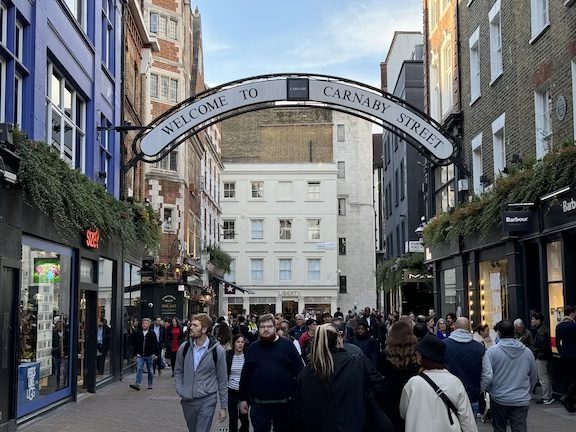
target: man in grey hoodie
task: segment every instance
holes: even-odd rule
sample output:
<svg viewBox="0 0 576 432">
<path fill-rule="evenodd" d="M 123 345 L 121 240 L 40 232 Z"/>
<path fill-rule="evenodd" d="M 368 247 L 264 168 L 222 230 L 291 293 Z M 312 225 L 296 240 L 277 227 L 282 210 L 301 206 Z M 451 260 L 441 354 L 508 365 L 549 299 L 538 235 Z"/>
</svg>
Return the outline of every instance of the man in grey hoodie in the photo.
<svg viewBox="0 0 576 432">
<path fill-rule="evenodd" d="M 481 385 L 481 390 L 489 392 L 491 400 L 492 422 L 494 432 L 505 432 L 509 420 L 512 432 L 527 432 L 526 422 L 531 396 L 531 390 L 537 382 L 537 370 L 534 356 L 531 350 L 514 337 L 514 324 L 507 319 L 498 323 L 496 328 L 500 338 L 498 344 L 489 348 L 483 358 Z"/>
<path fill-rule="evenodd" d="M 219 422 L 223 422 L 227 416 L 228 396 L 228 380 L 225 350 L 219 342 L 209 334 L 213 322 L 207 314 L 198 314 L 193 316 L 189 324 L 190 341 L 184 343 L 178 348 L 174 373 L 177 394 L 182 398 L 181 403 L 189 432 L 210 432 L 217 402 L 217 395 L 220 400 Z"/>
</svg>

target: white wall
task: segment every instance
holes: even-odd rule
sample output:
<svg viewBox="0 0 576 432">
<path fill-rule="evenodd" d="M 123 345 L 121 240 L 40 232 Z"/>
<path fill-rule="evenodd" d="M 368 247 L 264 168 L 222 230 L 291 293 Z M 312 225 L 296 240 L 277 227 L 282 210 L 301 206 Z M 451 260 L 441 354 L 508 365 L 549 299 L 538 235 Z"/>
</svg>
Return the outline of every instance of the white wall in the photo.
<svg viewBox="0 0 576 432">
<path fill-rule="evenodd" d="M 235 280 L 238 285 L 253 290 L 255 294 L 245 296 L 245 309 L 249 309 L 249 297 L 274 297 L 276 301 L 276 310 L 281 311 L 282 300 L 297 300 L 300 313 L 304 309 L 305 297 L 324 297 L 335 312 L 338 288 L 337 261 L 337 172 L 335 164 L 226 164 L 222 174 L 221 193 L 222 220 L 235 219 L 235 240 L 228 240 L 221 234 L 220 246 L 235 259 Z M 262 282 L 252 282 L 250 276 L 250 258 L 262 258 L 264 262 L 264 273 Z M 310 217 L 321 219 L 321 238 L 316 241 L 308 241 L 307 221 Z M 278 263 L 280 258 L 292 260 L 292 280 L 280 282 Z M 308 259 L 321 259 L 320 281 L 308 281 Z M 251 240 L 251 219 L 264 219 L 264 240 Z M 292 219 L 292 239 L 288 240 L 279 240 L 279 219 Z M 321 181 L 321 198 L 317 201 L 308 200 L 308 181 Z M 251 199 L 251 181 L 264 181 L 264 198 L 260 199 Z M 279 200 L 278 185 L 280 181 L 292 183 L 292 197 L 284 200 Z M 236 198 L 223 198 L 223 183 L 235 181 Z M 220 313 L 226 315 L 227 301 L 224 295 Z"/>
<path fill-rule="evenodd" d="M 342 275 L 347 275 L 347 294 L 339 294 L 338 304 L 344 312 L 353 308 L 355 302 L 360 309 L 366 306 L 376 307 L 375 254 L 375 226 L 372 182 L 372 128 L 371 123 L 346 114 L 333 112 L 334 132 L 334 161 L 345 161 L 345 178 L 337 179 L 337 191 L 338 197 L 345 197 L 347 202 L 346 215 L 337 217 L 338 221 L 337 236 L 346 238 L 346 255 L 338 255 L 338 268 Z M 345 126 L 345 138 L 344 142 L 338 142 L 336 131 L 339 123 Z"/>
</svg>

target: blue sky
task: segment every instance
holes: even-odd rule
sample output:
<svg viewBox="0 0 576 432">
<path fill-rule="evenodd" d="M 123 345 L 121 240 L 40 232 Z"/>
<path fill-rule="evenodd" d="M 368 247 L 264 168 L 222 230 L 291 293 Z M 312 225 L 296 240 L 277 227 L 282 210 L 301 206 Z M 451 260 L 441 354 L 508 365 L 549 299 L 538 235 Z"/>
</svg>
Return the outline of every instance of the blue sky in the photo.
<svg viewBox="0 0 576 432">
<path fill-rule="evenodd" d="M 279 72 L 304 72 L 328 74 L 356 80 L 379 87 L 380 80 L 379 63 L 384 60 L 395 30 L 422 31 L 422 0 L 192 0 L 192 7 L 198 7 L 202 16 L 205 80 L 210 87 L 237 79 L 261 74 Z"/>
</svg>

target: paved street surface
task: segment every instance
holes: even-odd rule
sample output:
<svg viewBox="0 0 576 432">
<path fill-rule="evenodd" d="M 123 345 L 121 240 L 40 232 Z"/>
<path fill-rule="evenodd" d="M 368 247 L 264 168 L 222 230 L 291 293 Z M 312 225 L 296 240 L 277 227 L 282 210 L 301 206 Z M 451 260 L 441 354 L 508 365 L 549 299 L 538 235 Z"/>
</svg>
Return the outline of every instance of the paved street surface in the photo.
<svg viewBox="0 0 576 432">
<path fill-rule="evenodd" d="M 43 432 L 70 431 L 97 432 L 107 431 L 114 432 L 138 432 L 151 429 L 175 432 L 187 432 L 180 405 L 179 399 L 175 393 L 173 380 L 167 372 L 161 377 L 155 376 L 154 390 L 147 390 L 145 385 L 141 391 L 132 390 L 127 386 L 134 381 L 134 375 L 127 375 L 122 382 L 116 382 L 101 389 L 95 394 L 81 394 L 77 403 L 69 403 L 34 421 L 20 427 L 19 430 L 27 432 Z M 555 432 L 572 432 L 576 430 L 576 414 L 568 414 L 560 404 L 556 404 L 544 407 L 534 405 L 530 408 L 528 423 L 528 431 L 538 431 L 547 430 Z M 215 421 L 211 432 L 227 432 L 227 421 L 223 424 L 219 424 Z M 479 431 L 492 431 L 490 424 L 479 423 Z"/>
</svg>

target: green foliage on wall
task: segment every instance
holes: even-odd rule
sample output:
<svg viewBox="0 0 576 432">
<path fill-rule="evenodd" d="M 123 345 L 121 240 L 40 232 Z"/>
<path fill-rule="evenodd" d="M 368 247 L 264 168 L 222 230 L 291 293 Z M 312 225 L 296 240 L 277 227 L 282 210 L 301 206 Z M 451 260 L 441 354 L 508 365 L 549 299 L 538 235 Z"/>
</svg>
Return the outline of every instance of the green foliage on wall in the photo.
<svg viewBox="0 0 576 432">
<path fill-rule="evenodd" d="M 221 249 L 219 246 L 213 246 L 208 249 L 210 256 L 210 262 L 216 267 L 225 273 L 229 273 L 230 271 L 231 258 L 229 254 Z"/>
<path fill-rule="evenodd" d="M 152 208 L 141 203 L 133 203 L 117 200 L 101 185 L 90 180 L 78 170 L 72 169 L 60 157 L 54 148 L 44 143 L 30 141 L 23 133 L 15 131 L 14 138 L 17 152 L 21 159 L 18 177 L 26 202 L 38 208 L 52 219 L 60 234 L 66 239 L 77 239 L 82 231 L 89 229 L 98 229 L 103 240 L 114 239 L 120 242 L 124 248 L 133 248 L 139 244 L 144 246 L 150 251 L 158 251 L 161 233 L 159 217 Z"/>
<path fill-rule="evenodd" d="M 508 208 L 508 203 L 537 202 L 540 197 L 566 186 L 576 188 L 576 147 L 573 142 L 568 142 L 548 154 L 540 161 L 529 161 L 524 163 L 508 175 L 497 179 L 492 190 L 476 198 L 471 202 L 460 206 L 450 213 L 443 213 L 430 220 L 423 232 L 423 238 L 426 245 L 438 244 L 447 240 L 457 240 L 461 237 L 465 237 L 474 233 L 480 233 L 482 238 L 486 238 L 488 234 L 501 226 L 501 213 Z"/>
<path fill-rule="evenodd" d="M 376 271 L 376 275 L 377 287 L 383 290 L 387 293 L 396 288 L 403 280 L 404 276 L 403 274 L 404 270 L 413 270 L 422 273 L 426 273 L 427 270 L 424 264 L 424 253 L 408 253 L 398 258 L 387 260 L 381 265 L 379 265 Z"/>
</svg>

